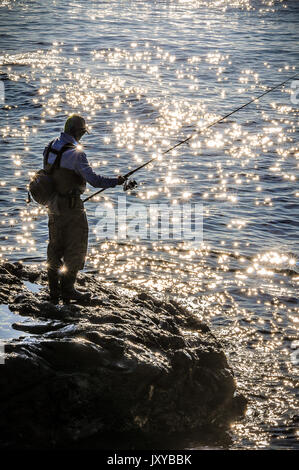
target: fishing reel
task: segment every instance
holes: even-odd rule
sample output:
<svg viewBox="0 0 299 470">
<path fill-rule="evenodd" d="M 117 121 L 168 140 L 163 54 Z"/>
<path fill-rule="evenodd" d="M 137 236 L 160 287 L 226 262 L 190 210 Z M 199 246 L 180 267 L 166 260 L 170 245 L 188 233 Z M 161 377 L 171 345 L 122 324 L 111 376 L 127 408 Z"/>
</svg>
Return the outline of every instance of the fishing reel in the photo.
<svg viewBox="0 0 299 470">
<path fill-rule="evenodd" d="M 131 190 L 132 190 L 136 188 L 138 184 L 134 179 L 128 179 L 124 182 L 123 189 L 125 192 Z"/>
</svg>

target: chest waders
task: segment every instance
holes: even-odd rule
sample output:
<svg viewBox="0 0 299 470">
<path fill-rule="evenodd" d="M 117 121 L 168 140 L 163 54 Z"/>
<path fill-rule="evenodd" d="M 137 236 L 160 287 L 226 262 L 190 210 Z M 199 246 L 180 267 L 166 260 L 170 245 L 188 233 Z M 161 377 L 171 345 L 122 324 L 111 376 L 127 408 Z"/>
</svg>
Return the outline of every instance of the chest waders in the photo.
<svg viewBox="0 0 299 470">
<path fill-rule="evenodd" d="M 89 294 L 83 294 L 75 289 L 74 285 L 78 271 L 83 268 L 87 251 L 88 235 L 88 226 L 87 219 L 83 204 L 80 198 L 80 194 L 84 191 L 85 185 L 84 179 L 73 170 L 67 169 L 60 166 L 61 157 L 64 151 L 70 148 L 74 148 L 73 144 L 68 144 L 59 151 L 52 149 L 50 145 L 45 156 L 45 169 L 49 168 L 48 157 L 50 152 L 57 155 L 52 173 L 55 187 L 55 197 L 49 205 L 49 240 L 47 252 L 47 257 L 48 279 L 50 294 L 50 301 L 57 304 L 61 295 L 65 304 L 71 300 L 76 300 L 83 301 L 89 299 Z M 59 271 L 64 266 L 63 272 Z"/>
</svg>

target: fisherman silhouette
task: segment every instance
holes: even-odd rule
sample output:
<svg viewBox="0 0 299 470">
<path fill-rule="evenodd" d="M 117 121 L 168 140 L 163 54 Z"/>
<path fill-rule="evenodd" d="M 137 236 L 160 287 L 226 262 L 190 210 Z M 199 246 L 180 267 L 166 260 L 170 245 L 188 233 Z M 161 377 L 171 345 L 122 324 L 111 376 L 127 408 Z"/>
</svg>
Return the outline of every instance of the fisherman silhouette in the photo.
<svg viewBox="0 0 299 470">
<path fill-rule="evenodd" d="M 123 184 L 125 180 L 122 176 L 111 178 L 104 177 L 95 173 L 89 164 L 86 155 L 78 144 L 83 135 L 88 132 L 84 118 L 75 114 L 66 119 L 64 130 L 59 137 L 46 146 L 44 153 L 44 169 L 50 169 L 57 158 L 59 161 L 52 173 L 56 189 L 55 194 L 48 205 L 48 214 L 49 240 L 47 254 L 48 282 L 51 302 L 58 303 L 61 296 L 64 303 L 68 304 L 71 300 L 86 301 L 90 298 L 90 293 L 77 291 L 74 286 L 78 271 L 83 269 L 87 252 L 88 238 L 88 223 L 83 203 L 79 196 L 85 191 L 87 182 L 96 188 L 108 188 Z"/>
</svg>

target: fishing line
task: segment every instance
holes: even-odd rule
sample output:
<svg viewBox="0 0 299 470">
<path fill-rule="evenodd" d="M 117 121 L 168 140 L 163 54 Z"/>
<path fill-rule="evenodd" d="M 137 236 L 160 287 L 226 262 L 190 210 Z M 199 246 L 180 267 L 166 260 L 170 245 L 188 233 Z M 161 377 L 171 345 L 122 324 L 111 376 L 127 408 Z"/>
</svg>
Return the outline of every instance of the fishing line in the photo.
<svg viewBox="0 0 299 470">
<path fill-rule="evenodd" d="M 252 99 L 248 102 L 242 105 L 225 115 L 209 124 L 203 128 L 196 131 L 190 135 L 186 138 L 178 142 L 174 145 L 161 153 L 161 155 L 164 155 L 175 149 L 181 145 L 188 142 L 197 135 L 201 134 L 213 126 L 223 121 L 235 113 L 243 109 L 254 102 L 258 100 L 267 94 L 282 86 L 289 81 L 293 79 L 299 75 L 297 72 L 296 74 L 292 76 L 280 83 L 270 88 L 256 97 Z M 145 167 L 157 159 L 157 157 L 153 157 L 153 158 L 136 168 L 124 175 L 124 177 L 126 180 L 132 175 L 138 171 Z M 102 189 L 94 193 L 88 197 L 83 200 L 83 204 L 84 203 L 107 189 L 102 187 Z"/>
</svg>

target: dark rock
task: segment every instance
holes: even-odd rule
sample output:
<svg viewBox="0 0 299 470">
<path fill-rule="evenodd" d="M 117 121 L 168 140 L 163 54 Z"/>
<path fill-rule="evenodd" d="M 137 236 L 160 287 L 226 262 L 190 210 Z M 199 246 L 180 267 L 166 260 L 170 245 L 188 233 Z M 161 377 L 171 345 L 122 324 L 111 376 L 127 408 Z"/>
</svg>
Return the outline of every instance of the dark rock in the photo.
<svg viewBox="0 0 299 470">
<path fill-rule="evenodd" d="M 139 431 L 147 436 L 159 433 L 173 433 L 194 430 L 206 425 L 225 426 L 244 412 L 246 401 L 243 396 L 237 396 L 234 378 L 220 344 L 207 326 L 195 315 L 189 313 L 175 301 L 162 301 L 142 292 L 132 298 L 123 294 L 117 287 L 105 288 L 91 275 L 80 275 L 80 284 L 91 290 L 94 296 L 89 305 L 54 305 L 46 301 L 43 288 L 36 294 L 24 288 L 22 281 L 28 280 L 45 284 L 45 274 L 18 264 L 5 263 L 0 266 L 0 297 L 3 303 L 9 303 L 11 311 L 27 317 L 23 322 L 15 322 L 14 328 L 23 333 L 23 337 L 7 341 L 5 348 L 5 364 L 1 366 L 0 383 L 0 442 L 2 447 L 59 447 L 88 437 L 100 432 L 124 432 Z"/>
</svg>

